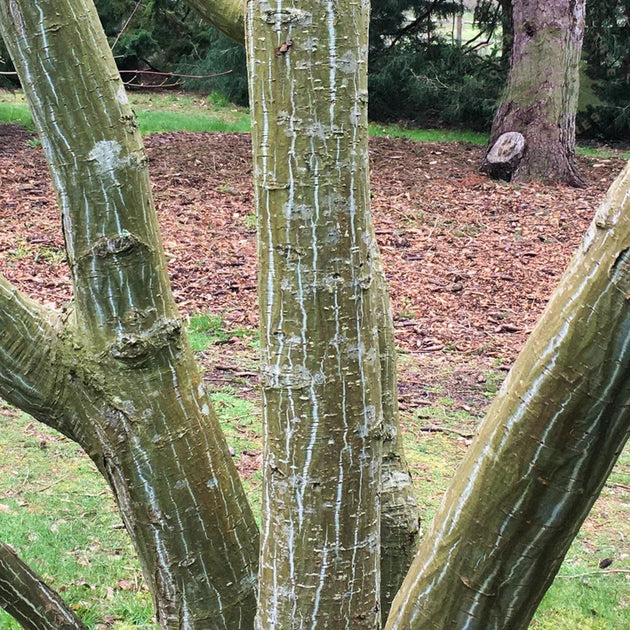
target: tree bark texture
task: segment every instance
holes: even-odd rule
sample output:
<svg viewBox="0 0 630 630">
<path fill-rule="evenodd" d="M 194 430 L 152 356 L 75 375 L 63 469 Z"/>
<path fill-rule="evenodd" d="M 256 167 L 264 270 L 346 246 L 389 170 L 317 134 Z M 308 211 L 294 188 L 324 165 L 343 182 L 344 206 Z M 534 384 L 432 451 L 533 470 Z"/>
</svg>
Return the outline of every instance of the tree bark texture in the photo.
<svg viewBox="0 0 630 630">
<path fill-rule="evenodd" d="M 211 24 L 218 30 L 238 43 L 244 44 L 245 38 L 244 15 L 244 3 L 239 0 L 184 0 L 186 4 L 192 8 L 205 20 Z"/>
<path fill-rule="evenodd" d="M 579 89 L 579 67 L 585 17 L 585 0 L 513 0 L 514 36 L 509 77 L 501 104 L 494 118 L 489 146 L 491 147 L 502 134 L 513 131 L 522 133 L 526 141 L 525 152 L 513 178 L 523 181 L 534 180 L 565 183 L 574 186 L 584 185 L 575 162 L 575 119 Z"/>
<path fill-rule="evenodd" d="M 375 250 L 373 254 L 377 270 L 372 288 L 377 311 L 381 373 L 381 386 L 384 435 L 380 491 L 381 511 L 381 582 L 380 603 L 383 622 L 387 619 L 393 598 L 399 589 L 416 554 L 420 540 L 420 521 L 415 491 L 406 461 L 399 419 L 397 371 L 396 363 L 397 357 L 387 283 L 377 245 L 374 237 Z"/>
<path fill-rule="evenodd" d="M 4 0 L 0 4 L 2 36 L 12 56 L 34 116 L 57 193 L 75 296 L 73 305 L 61 313 L 46 310 L 13 289 L 4 279 L 0 283 L 0 395 L 80 443 L 109 481 L 141 561 L 162 628 L 249 628 L 254 622 L 258 532 L 217 421 L 204 392 L 171 295 L 147 172 L 147 162 L 135 120 L 92 3 L 85 0 L 46 1 Z"/>
<path fill-rule="evenodd" d="M 16 619 L 25 630 L 85 630 L 85 626 L 81 622 L 54 591 L 47 586 L 15 553 L 8 545 L 0 542 L 0 606 Z"/>
<path fill-rule="evenodd" d="M 420 534 L 418 508 L 404 453 L 403 443 L 399 424 L 396 367 L 396 352 L 387 285 L 375 237 L 373 239 L 373 257 L 377 271 L 370 289 L 374 294 L 374 303 L 377 309 L 379 340 L 379 347 L 381 355 L 381 381 L 384 428 L 385 426 L 381 491 L 381 614 L 386 617 L 392 598 L 399 588 L 417 549 Z M 243 29 L 242 5 L 240 14 L 232 8 L 223 11 L 223 3 L 217 3 L 206 0 L 187 0 L 187 4 L 196 9 L 205 19 L 237 41 L 242 41 Z M 231 15 L 230 25 L 225 23 Z"/>
<path fill-rule="evenodd" d="M 380 628 L 379 593 L 380 544 L 378 490 L 380 478 L 382 430 L 380 375 L 377 324 L 371 288 L 376 272 L 369 209 L 367 136 L 367 31 L 370 6 L 366 3 L 308 1 L 299 5 L 250 0 L 246 19 L 259 243 L 259 287 L 261 318 L 261 376 L 264 426 L 263 499 L 257 628 Z"/>
<path fill-rule="evenodd" d="M 445 498 L 394 603 L 387 629 L 525 630 L 538 605 L 557 572 L 568 549 L 603 486 L 630 433 L 630 182 L 630 162 L 608 193 L 572 263 L 490 409 Z"/>
<path fill-rule="evenodd" d="M 512 10 L 513 0 L 498 0 L 501 10 L 502 38 L 502 58 L 509 61 L 511 57 L 513 45 L 514 33 L 514 27 Z"/>
</svg>

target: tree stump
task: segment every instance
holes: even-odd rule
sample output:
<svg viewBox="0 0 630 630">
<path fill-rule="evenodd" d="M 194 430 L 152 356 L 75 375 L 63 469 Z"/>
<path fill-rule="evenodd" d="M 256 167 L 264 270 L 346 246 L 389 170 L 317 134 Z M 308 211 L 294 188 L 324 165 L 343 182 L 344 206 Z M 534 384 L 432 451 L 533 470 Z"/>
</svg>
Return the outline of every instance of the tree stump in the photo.
<svg viewBox="0 0 630 630">
<path fill-rule="evenodd" d="M 525 140 L 523 135 L 518 132 L 507 132 L 500 136 L 488 152 L 485 157 L 480 170 L 488 174 L 491 178 L 511 181 L 523 155 L 525 147 Z"/>
</svg>

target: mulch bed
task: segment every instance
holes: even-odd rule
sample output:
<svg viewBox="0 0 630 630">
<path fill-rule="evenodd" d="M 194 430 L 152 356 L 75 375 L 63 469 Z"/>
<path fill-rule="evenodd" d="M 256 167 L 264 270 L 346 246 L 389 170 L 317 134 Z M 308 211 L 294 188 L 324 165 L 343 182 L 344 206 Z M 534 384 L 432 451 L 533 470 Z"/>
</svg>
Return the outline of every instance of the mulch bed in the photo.
<svg viewBox="0 0 630 630">
<path fill-rule="evenodd" d="M 448 364 L 452 367 L 422 376 L 423 383 L 439 377 L 458 400 L 475 402 L 475 383 L 490 366 L 509 366 L 532 329 L 606 191 L 626 161 L 620 158 L 579 158 L 580 169 L 590 184 L 583 190 L 537 184 L 513 185 L 491 181 L 478 172 L 483 148 L 462 143 L 419 143 L 398 139 L 375 138 L 370 141 L 374 221 L 390 285 L 398 344 L 419 366 Z M 227 326 L 252 327 L 257 325 L 255 244 L 250 136 L 239 134 L 196 134 L 183 132 L 153 135 L 145 139 L 154 193 L 176 299 L 183 313 L 206 311 L 223 313 Z M 70 277 L 60 251 L 63 245 L 56 205 L 42 151 L 22 128 L 0 125 L 0 272 L 23 291 L 44 302 L 59 305 L 71 298 Z M 419 380 L 416 370 L 402 371 L 402 405 L 423 402 L 412 394 Z"/>
</svg>

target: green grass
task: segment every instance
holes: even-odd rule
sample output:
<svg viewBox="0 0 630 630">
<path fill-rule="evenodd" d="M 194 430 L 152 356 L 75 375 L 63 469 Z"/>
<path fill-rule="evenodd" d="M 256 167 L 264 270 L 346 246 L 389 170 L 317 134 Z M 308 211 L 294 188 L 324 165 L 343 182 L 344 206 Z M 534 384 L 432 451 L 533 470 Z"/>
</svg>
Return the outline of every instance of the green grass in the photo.
<svg viewBox="0 0 630 630">
<path fill-rule="evenodd" d="M 129 100 L 137 116 L 140 129 L 145 136 L 154 133 L 186 131 L 199 132 L 244 133 L 251 131 L 248 109 L 233 105 L 220 95 L 212 94 L 205 98 L 193 94 L 129 92 Z M 398 138 L 405 138 L 415 142 L 464 142 L 484 146 L 488 140 L 488 134 L 464 130 L 406 128 L 399 125 L 370 123 L 369 132 L 371 136 Z M 23 126 L 32 131 L 34 126 L 30 111 L 21 92 L 0 91 L 0 123 L 10 123 Z M 630 159 L 630 152 L 619 153 L 587 146 L 577 146 L 577 154 L 601 158 L 618 157 Z M 31 146 L 36 146 L 36 142 L 30 141 Z"/>
<path fill-rule="evenodd" d="M 227 121 L 217 117 L 207 115 L 203 113 L 196 114 L 169 112 L 155 112 L 147 110 L 137 110 L 136 112 L 141 132 L 145 135 L 155 133 L 179 131 L 200 132 L 244 133 L 250 130 L 249 118 L 237 121 Z"/>
<path fill-rule="evenodd" d="M 244 133 L 249 131 L 249 115 L 247 110 L 230 104 L 224 105 L 219 98 L 217 104 L 187 95 L 154 95 L 140 94 L 132 92 L 128 95 L 133 108 L 136 113 L 141 132 L 146 135 L 154 133 L 183 131 L 196 132 L 223 132 Z M 21 93 L 0 92 L 0 122 L 16 124 L 23 126 L 30 130 L 34 130 L 33 119 Z"/>
<path fill-rule="evenodd" d="M 630 627 L 630 590 L 628 586 L 628 577 L 624 575 L 607 574 L 599 575 L 592 571 L 588 576 L 588 571 L 582 571 L 585 567 L 574 566 L 571 575 L 564 572 L 557 578 L 545 597 L 530 626 L 531 630 L 616 630 Z"/>
<path fill-rule="evenodd" d="M 260 410 L 257 404 L 251 401 L 245 400 L 237 395 L 236 391 L 229 387 L 224 387 L 210 394 L 228 444 L 232 450 L 235 463 L 242 470 L 256 464 L 262 448 L 262 424 Z M 254 472 L 248 471 L 243 480 L 245 491 L 256 520 L 260 526 L 262 472 L 258 469 Z"/>
<path fill-rule="evenodd" d="M 57 590 L 90 628 L 107 618 L 111 619 L 113 628 L 123 630 L 122 620 L 141 628 L 153 628 L 151 599 L 142 582 L 141 571 L 109 490 L 95 467 L 76 444 L 22 414 L 4 407 L 1 412 L 0 450 L 2 457 L 0 468 L 0 539 L 16 548 L 21 556 Z M 16 629 L 20 627 L 5 613 L 0 611 L 0 629 Z"/>
<path fill-rule="evenodd" d="M 228 339 L 227 333 L 223 329 L 223 319 L 221 315 L 211 314 L 193 316 L 189 321 L 188 328 L 188 336 L 189 342 L 193 351 L 204 351 L 211 345 L 219 341 L 223 341 Z"/>
<path fill-rule="evenodd" d="M 248 109 L 235 106 L 220 95 L 212 94 L 205 98 L 190 94 L 129 92 L 129 98 L 132 106 L 137 115 L 141 132 L 146 135 L 152 133 L 184 131 L 195 132 L 222 132 L 245 133 L 251 128 Z"/>
<path fill-rule="evenodd" d="M 188 323 L 188 338 L 192 349 L 199 352 L 207 350 L 212 345 L 225 343 L 234 338 L 244 338 L 251 337 L 253 341 L 256 335 L 252 330 L 239 328 L 233 329 L 227 329 L 224 324 L 223 315 L 208 313 L 206 314 L 201 314 L 191 317 Z"/>
<path fill-rule="evenodd" d="M 600 159 L 605 158 L 617 158 L 630 159 L 630 152 L 626 151 L 614 151 L 591 146 L 576 146 L 576 153 L 583 156 L 596 158 Z"/>
<path fill-rule="evenodd" d="M 383 125 L 371 122 L 369 130 L 371 136 L 376 136 L 396 138 L 405 138 L 417 142 L 463 142 L 480 145 L 485 145 L 488 141 L 488 134 L 464 130 L 430 129 L 404 128 L 398 125 Z"/>
<path fill-rule="evenodd" d="M 0 92 L 0 122 L 6 124 L 14 124 L 22 126 L 34 132 L 34 124 L 30 110 L 26 104 L 21 93 L 16 93 L 12 94 L 7 92 Z"/>
<path fill-rule="evenodd" d="M 108 488 L 91 462 L 74 443 L 7 406 L 0 409 L 0 453 L 0 539 L 10 543 L 58 591 L 92 629 L 107 620 L 115 630 L 154 628 L 149 596 L 142 582 L 141 572 Z M 604 630 L 630 628 L 630 594 L 628 574 L 600 572 L 598 562 L 607 556 L 614 559 L 611 569 L 630 571 L 627 541 L 630 537 L 628 489 L 630 485 L 630 449 L 626 448 L 584 527 L 571 548 L 558 576 L 531 624 L 532 630 Z M 437 400 L 431 405 L 403 415 L 408 458 L 411 465 L 426 532 L 428 525 L 480 419 L 456 406 L 453 399 L 436 388 Z M 262 431 L 258 401 L 244 400 L 229 384 L 212 390 L 210 394 L 236 463 L 240 466 L 260 455 Z M 244 485 L 257 518 L 260 513 L 260 471 L 247 473 Z M 222 319 L 204 315 L 192 319 L 191 327 L 217 336 L 222 327 Z M 0 629 L 18 630 L 17 623 L 0 611 Z"/>
</svg>

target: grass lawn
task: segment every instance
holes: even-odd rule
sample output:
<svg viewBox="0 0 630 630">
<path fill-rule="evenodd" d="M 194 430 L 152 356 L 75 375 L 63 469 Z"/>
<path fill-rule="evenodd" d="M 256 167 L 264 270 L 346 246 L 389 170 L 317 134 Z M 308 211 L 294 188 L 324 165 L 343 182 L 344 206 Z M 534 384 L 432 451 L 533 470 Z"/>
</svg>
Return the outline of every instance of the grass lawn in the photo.
<svg viewBox="0 0 630 630">
<path fill-rule="evenodd" d="M 137 116 L 140 129 L 143 134 L 184 131 L 195 132 L 247 133 L 250 129 L 249 111 L 228 102 L 220 95 L 210 94 L 207 98 L 196 95 L 177 93 L 150 93 L 132 91 L 128 93 L 131 104 Z M 481 145 L 487 144 L 488 134 L 464 130 L 432 129 L 422 129 L 390 124 L 370 123 L 369 135 L 408 139 L 417 142 L 465 142 Z M 18 124 L 34 130 L 34 125 L 29 109 L 21 92 L 0 91 L 0 123 L 9 123 Z M 620 156 L 630 159 L 630 152 L 609 151 L 604 147 L 578 146 L 576 150 L 579 154 L 603 157 Z"/>
<path fill-rule="evenodd" d="M 89 628 L 154 628 L 149 594 L 108 487 L 84 453 L 72 442 L 0 402 L 0 539 L 11 544 L 75 609 Z M 540 630 L 630 630 L 630 451 L 627 447 L 573 546 L 556 580 L 530 627 Z M 433 406 L 402 414 L 410 463 L 425 524 L 434 512 L 467 446 L 461 434 L 474 432 L 481 410 L 456 410 L 449 398 L 442 398 Z M 143 133 L 184 130 L 246 132 L 249 127 L 248 112 L 217 98 L 204 99 L 186 94 L 129 94 Z M 210 392 L 237 462 L 256 455 L 261 449 L 260 411 L 255 396 L 240 397 L 238 382 L 217 386 Z M 242 359 L 251 371 L 251 350 L 256 344 L 256 333 L 248 330 L 226 330 L 221 317 L 201 315 L 190 321 L 189 332 L 192 347 L 206 358 L 220 352 L 224 341 L 234 337 L 248 339 L 250 353 Z M 460 141 L 485 143 L 485 135 L 459 132 L 408 130 L 399 127 L 371 125 L 372 134 L 410 138 L 417 141 Z M 21 94 L 4 92 L 0 94 L 0 120 L 32 127 L 32 120 Z M 259 512 L 260 472 L 252 472 L 244 482 L 255 512 Z M 427 433 L 420 430 L 428 417 L 453 431 Z M 18 629 L 18 625 L 0 611 L 0 629 Z M 598 569 L 603 559 L 613 559 L 608 569 Z"/>
<path fill-rule="evenodd" d="M 74 443 L 6 405 L 0 409 L 3 430 L 0 434 L 0 537 L 14 546 L 28 562 L 56 588 L 91 628 L 153 628 L 150 597 L 142 580 L 141 572 L 107 486 L 85 454 Z M 530 627 L 539 630 L 619 630 L 630 627 L 630 467 L 630 451 L 627 447 L 588 519 L 574 543 L 559 574 Z M 415 480 L 421 510 L 425 524 L 432 516 L 468 444 L 461 434 L 475 432 L 480 410 L 465 411 L 453 408 L 453 401 L 445 397 L 429 408 L 403 413 L 407 453 Z M 238 397 L 238 383 L 212 388 L 211 395 L 236 461 L 261 451 L 260 412 L 256 397 Z M 219 357 L 226 338 L 245 338 L 248 350 L 241 359 L 245 368 L 249 370 L 257 347 L 256 332 L 247 329 L 225 330 L 220 316 L 202 315 L 192 318 L 188 326 L 191 345 L 211 363 L 214 352 Z M 254 510 L 259 514 L 260 471 L 256 471 L 244 481 Z M 428 419 L 448 430 L 430 434 L 420 431 Z M 7 614 L 0 612 L 0 629 L 15 629 L 19 627 Z M 614 560 L 608 569 L 599 570 L 599 562 L 607 557 Z M 493 378 L 488 397 L 497 389 Z"/>
</svg>

